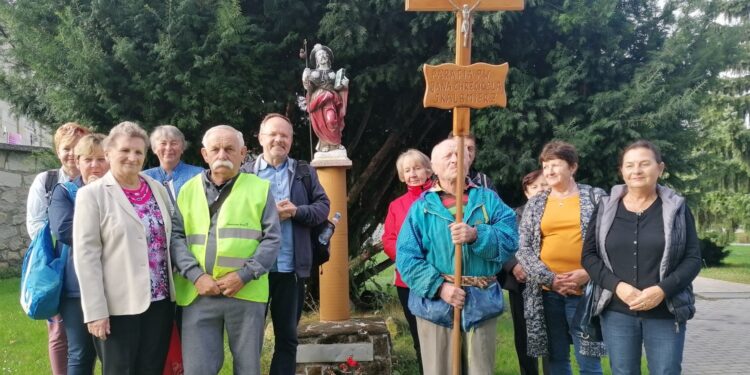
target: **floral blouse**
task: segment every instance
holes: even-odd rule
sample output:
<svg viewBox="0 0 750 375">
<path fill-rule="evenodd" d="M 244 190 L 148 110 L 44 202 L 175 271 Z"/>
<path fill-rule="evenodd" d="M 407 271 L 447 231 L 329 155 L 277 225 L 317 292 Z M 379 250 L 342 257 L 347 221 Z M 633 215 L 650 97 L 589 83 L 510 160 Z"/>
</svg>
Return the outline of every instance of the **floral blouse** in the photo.
<svg viewBox="0 0 750 375">
<path fill-rule="evenodd" d="M 135 189 L 129 189 L 123 188 L 124 193 L 133 206 L 145 228 L 149 263 L 151 286 L 151 301 L 157 301 L 169 298 L 169 278 L 167 260 L 167 239 L 162 215 L 157 202 L 149 186 L 143 178 L 141 178 L 139 188 Z"/>
</svg>

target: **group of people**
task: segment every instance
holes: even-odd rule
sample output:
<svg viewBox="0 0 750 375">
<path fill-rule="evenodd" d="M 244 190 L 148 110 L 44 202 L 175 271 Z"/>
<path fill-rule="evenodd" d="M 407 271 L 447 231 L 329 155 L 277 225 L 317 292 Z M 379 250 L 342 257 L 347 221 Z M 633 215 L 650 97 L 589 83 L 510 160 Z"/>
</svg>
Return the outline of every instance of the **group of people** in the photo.
<svg viewBox="0 0 750 375">
<path fill-rule="evenodd" d="M 328 219 L 330 203 L 313 167 L 289 157 L 293 134 L 291 121 L 281 114 L 269 114 L 260 124 L 258 139 L 263 152 L 256 160 L 246 160 L 247 149 L 241 132 L 226 124 L 212 127 L 203 135 L 201 153 L 208 169 L 186 164 L 180 160 L 187 145 L 183 134 L 173 125 L 158 126 L 150 136 L 136 123 L 124 122 L 114 126 L 106 137 L 75 123 L 63 124 L 55 133 L 54 146 L 62 168 L 41 173 L 32 183 L 27 204 L 27 228 L 33 238 L 48 219 L 58 247 L 69 246 L 72 252 L 66 268 L 60 314 L 48 321 L 50 363 L 54 374 L 92 374 L 97 356 L 104 374 L 162 374 L 174 325 L 179 329 L 185 374 L 217 374 L 223 365 L 225 330 L 228 335 L 234 374 L 260 374 L 260 358 L 266 316 L 270 313 L 275 335 L 271 374 L 294 374 L 297 345 L 297 325 L 301 315 L 305 284 L 312 267 L 312 229 Z M 142 171 L 149 144 L 161 166 Z"/>
<path fill-rule="evenodd" d="M 673 190 L 657 183 L 665 168 L 659 148 L 647 140 L 636 141 L 623 149 L 618 170 L 625 184 L 613 186 L 610 192 L 574 181 L 580 163 L 575 146 L 558 140 L 547 143 L 539 155 L 540 168 L 522 179 L 522 189 L 529 201 L 514 212 L 500 199 L 489 177 L 471 167 L 477 150 L 474 136 L 467 136 L 465 150 L 458 150 L 452 137 L 433 147 L 431 158 L 412 148 L 399 156 L 396 163 L 399 179 L 406 184 L 406 193 L 389 204 L 382 240 L 385 252 L 396 262 L 395 286 L 409 326 L 421 374 L 449 374 L 452 368 L 450 332 L 453 328 L 453 308 L 461 308 L 462 374 L 490 374 L 495 371 L 496 319 L 504 310 L 501 288 L 507 288 L 514 329 L 514 340 L 521 374 L 539 374 L 539 357 L 545 374 L 571 374 L 571 344 L 581 374 L 602 374 L 601 356 L 609 355 L 612 374 L 641 374 L 641 351 L 645 351 L 650 374 L 680 374 L 686 324 L 695 312 L 691 283 L 700 271 L 701 259 L 694 219 L 683 197 Z M 583 307 L 583 290 L 590 282 L 603 337 L 599 341 L 581 332 L 576 312 Z M 463 221 L 455 222 L 456 205 L 455 186 L 459 178 L 464 179 Z M 454 287 L 454 246 L 463 246 L 461 288 Z M 457 176 L 458 152 L 464 152 L 465 176 Z"/>
<path fill-rule="evenodd" d="M 259 125 L 258 141 L 264 153 L 249 160 L 242 133 L 229 125 L 214 126 L 203 134 L 201 153 L 208 169 L 186 164 L 180 159 L 187 145 L 183 134 L 175 126 L 161 125 L 149 135 L 134 122 L 118 123 L 105 137 L 73 122 L 62 125 L 54 135 L 54 146 L 62 168 L 41 173 L 32 184 L 28 201 L 27 228 L 32 238 L 48 219 L 58 247 L 71 246 L 59 315 L 48 321 L 50 359 L 54 374 L 91 374 L 98 356 L 104 374 L 161 374 L 176 321 L 180 336 L 185 374 L 218 374 L 224 361 L 223 331 L 227 331 L 235 374 L 259 374 L 265 318 L 270 312 L 275 338 L 270 374 L 294 374 L 297 345 L 297 326 L 301 315 L 305 284 L 312 268 L 312 229 L 328 219 L 330 203 L 313 167 L 289 157 L 294 132 L 290 120 L 279 114 L 268 114 Z M 464 375 L 494 373 L 497 317 L 504 311 L 503 288 L 508 290 L 520 373 L 539 374 L 539 356 L 546 374 L 571 374 L 570 344 L 582 374 L 602 374 L 600 356 L 609 355 L 613 374 L 639 374 L 643 347 L 651 374 L 680 374 L 686 322 L 695 314 L 691 283 L 700 270 L 701 261 L 694 219 L 682 196 L 657 182 L 665 168 L 659 149 L 648 141 L 637 141 L 624 149 L 618 170 L 625 183 L 606 191 L 574 181 L 580 163 L 574 146 L 557 140 L 546 144 L 538 158 L 542 168 L 523 177 L 522 188 L 529 202 L 513 211 L 500 199 L 489 177 L 471 167 L 477 151 L 476 139 L 469 135 L 462 151 L 453 136 L 437 144 L 429 156 L 410 148 L 396 159 L 398 178 L 406 184 L 406 193 L 389 204 L 382 241 L 386 253 L 397 263 L 395 282 L 422 374 L 447 374 L 452 367 L 451 340 L 454 308 L 461 308 L 462 368 Z M 578 331 L 574 320 L 585 287 L 590 282 L 598 299 L 594 312 L 601 320 L 603 341 L 595 341 Z M 462 245 L 463 277 L 455 287 L 453 248 Z M 142 171 L 149 145 L 160 161 L 159 167 Z M 462 179 L 465 190 L 460 203 L 454 194 Z M 463 153 L 465 175 L 458 175 L 459 153 Z M 453 219 L 460 204 L 464 220 Z"/>
</svg>

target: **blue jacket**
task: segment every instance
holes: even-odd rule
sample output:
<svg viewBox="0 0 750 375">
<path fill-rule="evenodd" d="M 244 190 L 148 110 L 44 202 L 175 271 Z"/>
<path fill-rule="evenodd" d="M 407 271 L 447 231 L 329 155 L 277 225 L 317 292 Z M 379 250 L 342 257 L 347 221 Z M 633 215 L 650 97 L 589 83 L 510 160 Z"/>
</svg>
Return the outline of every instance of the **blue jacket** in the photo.
<svg viewBox="0 0 750 375">
<path fill-rule="evenodd" d="M 171 177 L 174 190 L 174 197 L 171 197 L 176 200 L 176 198 L 179 193 L 180 188 L 190 179 L 204 170 L 201 167 L 190 165 L 181 161 L 175 166 Z M 143 171 L 143 173 L 159 182 L 163 184 L 171 178 L 164 169 L 161 166 L 152 168 Z M 171 189 L 167 188 L 168 192 Z"/>
<path fill-rule="evenodd" d="M 50 230 L 53 236 L 57 240 L 56 245 L 56 251 L 58 255 L 62 252 L 62 245 L 71 246 L 65 269 L 63 292 L 65 297 L 80 297 L 80 289 L 73 262 L 73 250 L 72 246 L 73 228 L 73 222 L 75 203 L 70 197 L 68 191 L 64 188 L 63 184 L 58 184 L 53 189 L 48 211 Z M 83 186 L 82 178 L 80 176 L 71 182 L 79 187 Z"/>
<path fill-rule="evenodd" d="M 450 324 L 451 307 L 438 298 L 438 289 L 444 281 L 442 274 L 454 274 L 454 249 L 448 225 L 454 222 L 454 217 L 442 203 L 436 191 L 427 191 L 413 204 L 398 236 L 396 262 L 404 280 L 411 290 L 409 305 L 415 315 L 445 326 Z M 515 212 L 503 202 L 493 190 L 472 186 L 468 191 L 468 203 L 465 208 L 463 221 L 477 229 L 477 238 L 475 242 L 463 245 L 462 263 L 464 276 L 494 276 L 501 268 L 503 263 L 514 255 L 518 245 Z M 502 292 L 496 283 L 485 291 L 466 286 L 467 296 L 463 311 L 464 328 L 502 313 Z M 482 306 L 482 301 L 471 301 L 475 298 L 484 299 L 495 306 Z M 465 315 L 473 315 L 472 319 Z"/>
</svg>

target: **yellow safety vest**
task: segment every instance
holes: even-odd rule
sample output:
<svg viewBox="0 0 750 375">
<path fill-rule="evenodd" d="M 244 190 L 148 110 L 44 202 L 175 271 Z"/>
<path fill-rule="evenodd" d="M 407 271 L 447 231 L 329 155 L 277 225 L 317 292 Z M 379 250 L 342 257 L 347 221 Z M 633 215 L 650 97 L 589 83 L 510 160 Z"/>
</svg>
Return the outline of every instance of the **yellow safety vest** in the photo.
<svg viewBox="0 0 750 375">
<path fill-rule="evenodd" d="M 215 234 L 217 248 L 212 277 L 216 280 L 229 273 L 242 268 L 245 262 L 254 254 L 262 236 L 262 217 L 268 194 L 270 183 L 251 174 L 240 173 L 236 178 L 231 191 L 218 211 Z M 183 218 L 185 235 L 190 252 L 194 255 L 204 272 L 205 268 L 206 247 L 211 220 L 201 173 L 184 184 L 177 199 L 177 205 Z M 249 282 L 233 297 L 245 300 L 266 303 L 268 299 L 268 277 L 265 273 L 258 279 Z M 197 290 L 193 283 L 175 272 L 174 277 L 177 305 L 188 306 L 198 295 Z"/>
</svg>

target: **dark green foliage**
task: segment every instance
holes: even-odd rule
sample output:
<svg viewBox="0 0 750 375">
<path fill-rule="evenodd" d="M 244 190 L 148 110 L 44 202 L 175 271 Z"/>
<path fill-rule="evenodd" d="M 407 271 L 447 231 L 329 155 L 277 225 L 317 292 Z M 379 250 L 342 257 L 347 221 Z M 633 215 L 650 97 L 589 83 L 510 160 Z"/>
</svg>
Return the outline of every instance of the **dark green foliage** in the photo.
<svg viewBox="0 0 750 375">
<path fill-rule="evenodd" d="M 260 119 L 269 111 L 283 112 L 295 121 L 296 136 L 292 156 L 308 160 L 308 128 L 294 102 L 302 90 L 300 78 L 304 63 L 297 55 L 304 39 L 329 45 L 335 53 L 334 67 L 345 67 L 352 82 L 344 142 L 355 165 L 349 172 L 349 232 L 351 253 L 356 253 L 382 220 L 388 203 L 404 190 L 395 173 L 395 157 L 410 146 L 426 151 L 451 132 L 451 112 L 422 109 L 422 63 L 452 62 L 455 22 L 452 13 L 406 13 L 403 0 L 214 0 L 126 1 L 19 0 L 0 2 L 0 56 L 9 69 L 0 75 L 0 97 L 12 103 L 18 111 L 50 125 L 77 119 L 105 131 L 121 120 L 137 120 L 148 128 L 167 122 L 182 128 L 195 146 L 206 128 L 219 123 L 229 123 L 243 130 L 249 147 L 258 149 L 254 136 Z M 512 205 L 521 203 L 520 177 L 539 166 L 536 157 L 543 144 L 555 137 L 565 139 L 577 145 L 582 157 L 577 179 L 606 188 L 618 181 L 616 164 L 619 150 L 635 138 L 652 138 L 662 147 L 669 169 L 667 182 L 682 189 L 698 164 L 691 146 L 701 131 L 696 124 L 700 108 L 717 81 L 718 73 L 738 62 L 737 46 L 745 35 L 714 21 L 721 10 L 743 15 L 743 2 L 667 1 L 662 9 L 657 0 L 531 0 L 523 12 L 478 13 L 474 21 L 473 61 L 510 64 L 507 108 L 472 111 L 472 128 L 481 143 L 476 166 L 494 179 L 502 197 Z M 202 164 L 194 146 L 186 154 L 187 161 Z"/>
<path fill-rule="evenodd" d="M 728 256 L 730 252 L 725 248 L 729 245 L 726 239 L 721 239 L 722 235 L 715 232 L 709 232 L 699 239 L 701 254 L 704 266 L 710 267 L 719 266 L 722 264 L 722 260 Z"/>
<path fill-rule="evenodd" d="M 511 67 L 508 84 L 509 102 L 507 109 L 478 111 L 474 121 L 475 131 L 483 142 L 478 162 L 480 169 L 487 170 L 510 199 L 517 202 L 520 197 L 520 176 L 538 167 L 537 156 L 543 145 L 554 137 L 576 144 L 581 158 L 577 179 L 606 189 L 620 181 L 617 172 L 619 152 L 628 143 L 641 138 L 654 140 L 662 149 L 669 172 L 665 181 L 681 190 L 686 187 L 681 172 L 694 170 L 689 147 L 697 135 L 691 125 L 698 117 L 698 109 L 719 72 L 737 57 L 736 48 L 740 40 L 707 16 L 675 18 L 674 9 L 694 10 L 696 5 L 679 2 L 667 2 L 662 12 L 655 1 L 588 0 L 531 2 L 522 15 L 506 16 L 499 49 L 477 48 L 482 60 L 509 62 Z M 482 23 L 496 28 L 494 22 Z"/>
</svg>

